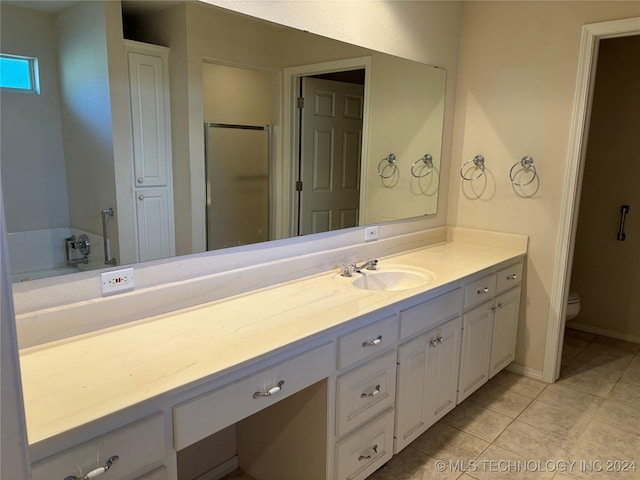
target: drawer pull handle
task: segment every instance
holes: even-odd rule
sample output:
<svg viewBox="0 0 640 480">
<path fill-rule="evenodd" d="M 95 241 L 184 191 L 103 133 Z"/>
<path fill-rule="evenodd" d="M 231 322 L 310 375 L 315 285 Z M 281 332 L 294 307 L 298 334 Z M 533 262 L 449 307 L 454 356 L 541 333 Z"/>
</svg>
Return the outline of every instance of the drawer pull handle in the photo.
<svg viewBox="0 0 640 480">
<path fill-rule="evenodd" d="M 262 397 L 268 397 L 273 395 L 281 391 L 282 387 L 285 383 L 283 379 L 277 383 L 277 385 L 264 392 L 256 392 L 253 394 L 253 398 L 256 399 Z"/>
<path fill-rule="evenodd" d="M 361 455 L 358 457 L 358 461 L 367 460 L 371 459 L 372 457 L 378 453 L 378 445 L 376 444 L 370 449 L 368 454 L 366 455 Z"/>
<path fill-rule="evenodd" d="M 379 394 L 381 390 L 381 386 L 380 385 L 376 385 L 375 389 L 371 392 L 367 393 L 362 393 L 360 397 L 363 398 L 368 398 L 373 397 Z"/>
<path fill-rule="evenodd" d="M 114 455 L 107 460 L 105 465 L 96 468 L 90 471 L 81 477 L 72 476 L 68 476 L 63 480 L 90 480 L 95 478 L 101 475 L 109 470 L 114 464 L 118 462 L 120 456 Z"/>
<path fill-rule="evenodd" d="M 372 347 L 378 345 L 382 343 L 382 335 L 379 335 L 378 337 L 373 340 L 365 341 L 361 344 L 363 348 L 368 347 Z"/>
<path fill-rule="evenodd" d="M 435 348 L 438 344 L 442 344 L 444 341 L 444 337 L 440 336 L 430 341 L 430 345 Z"/>
<path fill-rule="evenodd" d="M 512 274 L 507 276 L 507 280 L 516 280 L 517 278 L 517 274 L 515 273 Z"/>
<path fill-rule="evenodd" d="M 489 288 L 487 287 L 482 288 L 484 289 L 479 289 L 477 290 L 477 294 L 480 295 L 485 294 L 489 292 Z"/>
</svg>

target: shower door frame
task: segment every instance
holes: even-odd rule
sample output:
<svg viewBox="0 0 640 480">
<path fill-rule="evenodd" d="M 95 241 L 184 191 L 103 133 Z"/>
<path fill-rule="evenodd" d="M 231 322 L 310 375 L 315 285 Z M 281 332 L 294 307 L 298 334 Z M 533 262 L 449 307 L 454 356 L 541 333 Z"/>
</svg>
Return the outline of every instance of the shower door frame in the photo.
<svg viewBox="0 0 640 480">
<path fill-rule="evenodd" d="M 211 174 L 208 161 L 210 134 L 210 128 L 221 128 L 254 131 L 267 131 L 267 155 L 268 187 L 267 226 L 268 230 L 267 237 L 271 241 L 273 228 L 272 223 L 272 213 L 274 185 L 272 147 L 273 149 L 273 126 L 269 124 L 260 126 L 253 125 L 231 124 L 211 122 L 204 122 L 204 137 L 205 141 L 204 154 L 205 190 L 205 247 L 206 251 L 210 251 L 209 246 L 209 232 L 211 212 Z"/>
</svg>

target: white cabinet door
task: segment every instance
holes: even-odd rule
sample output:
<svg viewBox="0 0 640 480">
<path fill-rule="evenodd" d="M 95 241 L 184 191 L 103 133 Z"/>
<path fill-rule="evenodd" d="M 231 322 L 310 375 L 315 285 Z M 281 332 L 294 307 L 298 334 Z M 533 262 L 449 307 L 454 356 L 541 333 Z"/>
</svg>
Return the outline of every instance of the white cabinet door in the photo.
<svg viewBox="0 0 640 480">
<path fill-rule="evenodd" d="M 133 157 L 133 209 L 136 215 L 137 261 L 144 261 L 175 256 L 175 246 L 171 142 L 171 120 L 169 104 L 169 83 L 168 58 L 169 48 L 126 40 L 125 44 L 127 51 L 130 98 L 132 151 Z"/>
<path fill-rule="evenodd" d="M 133 149 L 135 182 L 138 187 L 145 186 L 162 186 L 167 185 L 170 154 L 170 137 L 166 135 L 170 130 L 170 119 L 168 113 L 168 83 L 165 73 L 165 65 L 166 59 L 161 56 L 145 54 L 129 51 L 128 55 L 130 96 L 132 123 Z"/>
<path fill-rule="evenodd" d="M 398 377 L 396 399 L 396 422 L 394 446 L 394 452 L 397 453 L 405 447 L 443 416 L 455 407 L 458 382 L 459 359 L 460 355 L 461 318 L 458 317 L 400 346 L 398 350 Z"/>
<path fill-rule="evenodd" d="M 398 361 L 395 427 L 394 453 L 398 453 L 425 430 L 429 427 L 425 425 L 426 410 L 427 368 L 427 358 L 430 338 L 430 334 L 426 333 L 398 347 Z"/>
<path fill-rule="evenodd" d="M 461 342 L 461 328 L 462 322 L 461 317 L 457 317 L 444 325 L 434 330 L 429 345 L 427 364 L 427 413 L 426 422 L 428 426 L 432 425 L 454 408 L 456 404 Z"/>
<path fill-rule="evenodd" d="M 493 301 L 489 301 L 477 307 L 463 315 L 462 347 L 457 402 L 461 402 L 486 382 L 489 377 L 489 367 L 492 339 Z"/>
<path fill-rule="evenodd" d="M 515 359 L 515 351 L 516 345 L 521 287 L 517 287 L 502 294 L 496 297 L 494 318 L 490 368 L 489 377 L 492 377 Z"/>
<path fill-rule="evenodd" d="M 165 187 L 156 189 L 142 189 L 136 191 L 136 215 L 138 238 L 138 261 L 144 261 L 169 257 L 174 255 L 173 225 L 171 211 L 173 207 L 170 200 L 170 195 Z"/>
</svg>

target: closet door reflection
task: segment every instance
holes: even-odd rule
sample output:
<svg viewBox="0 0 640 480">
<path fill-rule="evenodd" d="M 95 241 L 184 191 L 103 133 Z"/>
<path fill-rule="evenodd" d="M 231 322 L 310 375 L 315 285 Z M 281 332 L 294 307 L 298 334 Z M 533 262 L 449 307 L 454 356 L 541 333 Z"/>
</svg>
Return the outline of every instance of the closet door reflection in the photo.
<svg viewBox="0 0 640 480">
<path fill-rule="evenodd" d="M 212 123 L 205 123 L 205 149 L 207 201 L 207 249 L 212 250 L 260 242 L 269 240 L 269 178 L 270 126 L 231 125 Z"/>
</svg>

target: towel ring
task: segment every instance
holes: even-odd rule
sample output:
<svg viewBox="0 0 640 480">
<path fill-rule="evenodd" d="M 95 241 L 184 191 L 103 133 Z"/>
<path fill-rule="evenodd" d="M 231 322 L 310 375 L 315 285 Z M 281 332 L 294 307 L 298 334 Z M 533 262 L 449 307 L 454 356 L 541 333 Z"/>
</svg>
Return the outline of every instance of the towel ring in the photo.
<svg viewBox="0 0 640 480">
<path fill-rule="evenodd" d="M 417 160 L 412 164 L 411 169 L 411 175 L 416 178 L 423 178 L 427 176 L 432 173 L 434 167 L 432 155 L 427 153 L 421 158 Z M 416 166 L 419 162 L 423 162 L 422 167 L 428 167 L 428 171 L 421 175 L 416 174 L 414 170 Z"/>
<path fill-rule="evenodd" d="M 391 153 L 387 157 L 383 158 L 379 163 L 377 168 L 378 174 L 381 178 L 386 179 L 393 177 L 398 171 L 397 160 L 395 154 Z M 388 167 L 392 167 L 392 170 L 391 174 L 384 176 L 384 172 Z M 388 163 L 381 168 L 381 167 L 384 162 Z"/>
<path fill-rule="evenodd" d="M 476 155 L 473 159 L 468 161 L 464 163 L 460 170 L 460 175 L 464 180 L 471 181 L 475 180 L 481 177 L 485 172 L 485 158 L 481 155 Z M 474 177 L 466 177 L 463 172 L 466 165 L 467 165 L 473 162 L 475 168 L 480 168 L 480 173 Z"/>
<path fill-rule="evenodd" d="M 511 168 L 509 172 L 509 177 L 513 185 L 518 186 L 525 186 L 530 184 L 536 179 L 537 175 L 537 171 L 534 165 L 534 159 L 530 156 L 524 156 L 520 161 L 515 163 Z M 530 180 L 526 182 L 522 183 L 516 182 L 513 176 L 514 170 L 519 164 L 523 169 L 528 171 L 532 170 L 533 173 Z"/>
</svg>

